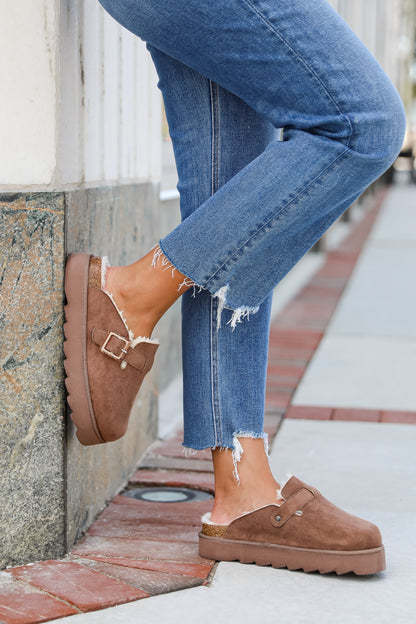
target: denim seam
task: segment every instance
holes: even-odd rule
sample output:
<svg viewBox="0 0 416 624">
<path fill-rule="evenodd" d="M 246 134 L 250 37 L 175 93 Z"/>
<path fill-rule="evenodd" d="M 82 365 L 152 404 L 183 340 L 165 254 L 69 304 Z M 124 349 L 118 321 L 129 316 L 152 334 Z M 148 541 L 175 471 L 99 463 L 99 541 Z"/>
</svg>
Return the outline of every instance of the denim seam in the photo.
<svg viewBox="0 0 416 624">
<path fill-rule="evenodd" d="M 218 305 L 217 301 L 214 297 L 210 297 L 210 358 L 211 380 L 211 392 L 212 416 L 215 440 L 214 441 L 213 447 L 222 446 L 222 440 L 221 421 L 219 416 L 219 412 L 218 371 L 218 333 L 216 329 L 216 323 L 215 319 L 217 306 Z"/>
<path fill-rule="evenodd" d="M 293 47 L 287 40 L 261 11 L 255 7 L 251 0 L 242 0 L 263 22 L 286 46 L 292 53 L 304 66 L 311 75 L 318 81 L 328 98 L 333 104 L 339 113 L 348 123 L 350 130 L 350 134 L 349 139 L 345 146 L 349 147 L 350 146 L 354 133 L 354 126 L 349 116 L 343 112 L 335 98 L 315 70 L 310 66 L 299 52 L 293 48 Z"/>
<path fill-rule="evenodd" d="M 227 265 L 232 259 L 236 257 L 239 253 L 247 244 L 256 239 L 268 226 L 272 226 L 273 223 L 282 216 L 286 210 L 290 208 L 292 204 L 304 194 L 316 181 L 322 175 L 331 168 L 343 157 L 351 151 L 347 148 L 332 161 L 313 178 L 307 185 L 303 187 L 301 191 L 278 211 L 264 223 L 260 225 L 252 235 L 234 251 L 233 255 L 228 257 L 209 279 L 205 281 L 205 288 L 212 292 L 216 290 L 215 286 L 210 288 L 210 284 Z"/>
<path fill-rule="evenodd" d="M 210 307 L 210 331 L 211 337 L 210 341 L 211 387 L 212 416 L 215 440 L 214 445 L 216 447 L 222 445 L 222 437 L 220 411 L 218 371 L 218 336 L 216 316 L 218 315 L 218 300 L 211 296 Z M 219 131 L 220 125 L 218 85 L 209 79 L 210 106 L 211 116 L 211 193 L 213 194 L 219 189 L 219 165 L 220 161 L 219 154 L 219 144 L 220 136 Z"/>
<path fill-rule="evenodd" d="M 219 102 L 218 85 L 211 80 L 209 80 L 211 115 L 211 193 L 213 194 L 219 189 L 219 161 L 220 163 L 219 155 L 220 117 L 219 110 Z"/>
</svg>

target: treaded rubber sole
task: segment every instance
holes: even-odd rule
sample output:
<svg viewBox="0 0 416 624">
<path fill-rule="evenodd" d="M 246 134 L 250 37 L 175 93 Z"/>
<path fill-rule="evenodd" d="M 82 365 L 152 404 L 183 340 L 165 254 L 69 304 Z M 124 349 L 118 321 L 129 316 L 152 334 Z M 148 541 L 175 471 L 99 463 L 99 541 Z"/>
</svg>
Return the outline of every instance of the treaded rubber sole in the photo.
<svg viewBox="0 0 416 624">
<path fill-rule="evenodd" d="M 200 531 L 199 536 L 199 552 L 200 556 L 219 561 L 238 561 L 242 563 L 254 563 L 261 566 L 270 565 L 275 568 L 287 568 L 292 571 L 301 569 L 307 572 L 317 571 L 321 573 L 335 572 L 339 575 L 353 572 L 357 575 L 370 575 L 385 570 L 385 557 L 384 546 L 368 550 L 354 551 L 337 551 L 308 549 L 238 540 L 229 540 L 205 535 Z"/>
<path fill-rule="evenodd" d="M 66 264 L 65 281 L 65 291 L 67 302 L 65 309 L 65 317 L 64 332 L 65 336 L 64 349 L 66 358 L 64 364 L 67 377 L 65 381 L 68 393 L 67 401 L 72 411 L 71 418 L 77 429 L 76 434 L 80 442 L 84 445 L 90 445 L 105 442 L 101 436 L 94 416 L 89 393 L 89 387 L 86 357 L 86 336 L 88 281 L 90 254 L 77 253 L 69 256 Z"/>
</svg>

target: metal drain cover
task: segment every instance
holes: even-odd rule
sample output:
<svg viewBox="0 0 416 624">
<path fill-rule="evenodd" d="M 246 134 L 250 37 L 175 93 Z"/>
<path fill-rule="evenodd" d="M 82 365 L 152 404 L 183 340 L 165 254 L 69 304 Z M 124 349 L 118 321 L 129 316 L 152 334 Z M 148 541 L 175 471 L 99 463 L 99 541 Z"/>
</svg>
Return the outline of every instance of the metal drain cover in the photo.
<svg viewBox="0 0 416 624">
<path fill-rule="evenodd" d="M 204 491 L 187 488 L 171 487 L 146 487 L 130 489 L 123 492 L 123 495 L 139 500 L 150 502 L 160 502 L 164 503 L 183 502 L 207 500 L 212 498 L 212 495 Z"/>
</svg>

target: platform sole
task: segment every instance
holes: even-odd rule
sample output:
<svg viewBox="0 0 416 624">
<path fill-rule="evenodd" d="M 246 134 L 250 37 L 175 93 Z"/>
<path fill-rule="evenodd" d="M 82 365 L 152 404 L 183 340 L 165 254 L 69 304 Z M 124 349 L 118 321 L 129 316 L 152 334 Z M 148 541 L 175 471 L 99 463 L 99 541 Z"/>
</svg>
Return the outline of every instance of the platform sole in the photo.
<svg viewBox="0 0 416 624">
<path fill-rule="evenodd" d="M 356 551 L 339 551 L 308 549 L 238 540 L 229 540 L 222 538 L 208 536 L 199 532 L 199 554 L 203 557 L 219 561 L 238 561 L 242 563 L 253 563 L 263 566 L 269 565 L 276 568 L 287 568 L 292 571 L 301 569 L 307 572 L 317 571 L 321 573 L 327 573 L 334 572 L 340 575 L 353 572 L 357 575 L 370 575 L 385 570 L 385 552 L 383 546 L 372 549 Z"/>
<path fill-rule="evenodd" d="M 67 302 L 65 309 L 65 316 L 64 333 L 66 339 L 64 343 L 66 380 L 68 395 L 67 400 L 72 411 L 71 418 L 77 428 L 76 434 L 80 442 L 84 445 L 90 445 L 104 442 L 97 425 L 91 403 L 89 387 L 86 351 L 86 342 L 88 282 L 90 254 L 77 253 L 69 256 L 66 264 L 65 281 L 65 291 Z"/>
</svg>

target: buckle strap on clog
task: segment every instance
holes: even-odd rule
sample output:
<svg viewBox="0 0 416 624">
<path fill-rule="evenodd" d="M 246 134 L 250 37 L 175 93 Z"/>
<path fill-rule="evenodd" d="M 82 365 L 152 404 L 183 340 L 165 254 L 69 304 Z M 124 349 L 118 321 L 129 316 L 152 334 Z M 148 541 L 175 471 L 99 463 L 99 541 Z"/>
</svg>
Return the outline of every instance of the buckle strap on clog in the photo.
<svg viewBox="0 0 416 624">
<path fill-rule="evenodd" d="M 100 347 L 100 351 L 105 355 L 117 361 L 126 363 L 141 372 L 145 372 L 147 361 L 147 357 L 141 352 L 130 346 L 130 339 L 121 336 L 115 332 L 111 331 L 94 328 L 91 336 L 94 343 Z"/>
<path fill-rule="evenodd" d="M 271 521 L 274 526 L 281 527 L 294 515 L 302 515 L 302 508 L 309 503 L 315 496 L 312 490 L 302 488 L 292 495 L 273 512 Z"/>
</svg>

